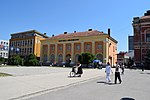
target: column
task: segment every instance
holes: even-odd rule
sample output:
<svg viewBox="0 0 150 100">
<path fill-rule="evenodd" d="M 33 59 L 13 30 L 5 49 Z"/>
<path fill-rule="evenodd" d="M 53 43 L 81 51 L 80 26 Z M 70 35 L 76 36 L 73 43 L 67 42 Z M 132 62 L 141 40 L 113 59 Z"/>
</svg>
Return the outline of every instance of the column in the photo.
<svg viewBox="0 0 150 100">
<path fill-rule="evenodd" d="M 84 51 L 84 43 L 85 42 L 81 41 L 81 53 L 85 52 Z"/>
<path fill-rule="evenodd" d="M 50 61 L 50 44 L 46 44 L 48 45 L 48 57 L 47 55 L 48 59 L 47 59 L 49 63 Z"/>
<path fill-rule="evenodd" d="M 57 49 L 57 44 L 55 44 L 55 62 L 58 62 L 58 58 L 57 60 L 58 57 L 57 52 L 58 47 Z"/>
<path fill-rule="evenodd" d="M 63 62 L 66 62 L 66 44 L 63 44 Z"/>
<path fill-rule="evenodd" d="M 103 53 L 104 61 L 102 62 L 106 63 L 108 58 L 107 57 L 108 53 L 107 49 L 108 45 L 107 47 L 107 42 L 108 42 L 106 38 L 104 41 L 103 39 Z"/>
<path fill-rule="evenodd" d="M 93 41 L 92 44 L 92 54 L 95 55 L 95 41 Z"/>
<path fill-rule="evenodd" d="M 43 45 L 41 43 L 40 50 L 40 61 L 43 62 Z"/>
<path fill-rule="evenodd" d="M 74 43 L 71 43 L 71 59 L 73 63 L 74 61 Z"/>
</svg>

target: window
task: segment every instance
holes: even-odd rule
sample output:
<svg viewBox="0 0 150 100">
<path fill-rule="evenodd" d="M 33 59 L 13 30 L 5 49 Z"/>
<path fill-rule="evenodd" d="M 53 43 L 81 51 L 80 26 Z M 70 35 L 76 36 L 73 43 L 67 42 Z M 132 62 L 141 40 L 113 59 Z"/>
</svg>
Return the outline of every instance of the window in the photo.
<svg viewBox="0 0 150 100">
<path fill-rule="evenodd" d="M 67 44 L 67 50 L 70 51 L 71 49 L 71 45 L 69 44 Z"/>
<path fill-rule="evenodd" d="M 90 50 L 91 47 L 90 44 L 87 44 L 86 46 L 86 50 Z"/>
<path fill-rule="evenodd" d="M 60 54 L 58 57 L 58 61 L 61 62 L 63 61 L 63 56 Z"/>
<path fill-rule="evenodd" d="M 51 49 L 52 49 L 52 50 L 53 52 L 55 48 L 54 47 L 53 45 Z"/>
<path fill-rule="evenodd" d="M 80 45 L 76 45 L 76 50 L 80 50 Z"/>
<path fill-rule="evenodd" d="M 28 39 L 28 47 L 30 45 L 30 41 Z"/>
<path fill-rule="evenodd" d="M 26 52 L 26 47 L 24 50 L 25 54 Z"/>
<path fill-rule="evenodd" d="M 31 52 L 30 51 L 30 48 L 27 48 L 27 53 Z"/>
<path fill-rule="evenodd" d="M 47 55 L 45 53 L 44 58 L 44 62 L 48 61 L 47 60 Z"/>
<path fill-rule="evenodd" d="M 24 46 L 24 41 L 22 41 L 22 46 Z"/>
<path fill-rule="evenodd" d="M 8 53 L 6 53 L 6 58 L 8 55 Z"/>
<path fill-rule="evenodd" d="M 100 44 L 98 44 L 97 49 L 102 49 L 102 45 Z"/>
<path fill-rule="evenodd" d="M 5 57 L 5 53 L 3 53 L 3 57 Z"/>
<path fill-rule="evenodd" d="M 25 42 L 25 45 L 27 45 L 27 39 Z"/>
<path fill-rule="evenodd" d="M 32 48 L 30 48 L 30 53 L 32 53 Z"/>
<path fill-rule="evenodd" d="M 32 45 L 32 40 L 30 40 L 30 45 Z"/>
<path fill-rule="evenodd" d="M 51 62 L 54 62 L 55 60 L 55 56 L 56 55 L 52 54 L 50 60 L 51 58 Z"/>
<path fill-rule="evenodd" d="M 60 45 L 59 50 L 62 50 L 62 46 L 61 47 Z"/>
<path fill-rule="evenodd" d="M 150 34 L 146 34 L 146 42 L 150 42 Z"/>
</svg>

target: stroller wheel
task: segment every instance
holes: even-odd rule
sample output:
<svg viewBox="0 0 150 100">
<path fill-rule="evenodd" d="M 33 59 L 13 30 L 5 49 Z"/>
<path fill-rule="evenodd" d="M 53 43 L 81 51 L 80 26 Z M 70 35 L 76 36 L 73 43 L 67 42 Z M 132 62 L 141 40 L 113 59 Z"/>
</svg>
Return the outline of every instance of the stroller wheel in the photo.
<svg viewBox="0 0 150 100">
<path fill-rule="evenodd" d="M 70 71 L 72 72 L 70 72 L 70 77 L 75 77 L 75 72 Z"/>
</svg>

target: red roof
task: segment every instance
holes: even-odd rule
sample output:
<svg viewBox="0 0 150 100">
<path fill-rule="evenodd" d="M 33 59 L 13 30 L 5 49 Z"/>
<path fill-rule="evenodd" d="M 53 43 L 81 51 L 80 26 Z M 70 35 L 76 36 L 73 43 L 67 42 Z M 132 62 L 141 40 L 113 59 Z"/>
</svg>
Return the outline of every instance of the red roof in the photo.
<svg viewBox="0 0 150 100">
<path fill-rule="evenodd" d="M 74 37 L 87 36 L 98 36 L 105 33 L 101 32 L 100 32 L 96 30 L 92 30 L 92 31 L 79 32 L 69 33 L 64 34 L 60 34 L 56 36 L 50 38 L 70 38 Z"/>
</svg>

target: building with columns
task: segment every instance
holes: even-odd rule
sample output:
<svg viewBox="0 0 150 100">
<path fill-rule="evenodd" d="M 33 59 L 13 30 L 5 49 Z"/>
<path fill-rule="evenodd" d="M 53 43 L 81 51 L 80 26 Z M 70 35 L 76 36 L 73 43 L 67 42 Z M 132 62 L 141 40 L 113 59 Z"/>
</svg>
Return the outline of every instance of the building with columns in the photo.
<svg viewBox="0 0 150 100">
<path fill-rule="evenodd" d="M 133 24 L 132 22 L 134 33 L 134 59 L 136 64 L 139 64 L 144 63 L 144 62 L 147 52 L 150 48 L 150 10 L 148 11 L 143 15 L 145 16 L 139 17 L 134 17 L 133 20 Z"/>
<path fill-rule="evenodd" d="M 53 35 L 53 36 L 47 39 L 43 40 L 41 40 L 41 59 L 40 57 L 41 62 L 47 62 L 52 63 L 56 62 L 56 63 L 60 64 L 63 62 L 69 62 L 70 57 L 71 58 L 71 62 L 77 63 L 79 55 L 85 52 L 88 52 L 93 54 L 98 59 L 105 63 L 109 61 L 113 66 L 117 60 L 117 41 L 110 36 L 110 28 L 108 32 L 108 34 L 95 30 L 89 29 L 88 31 L 82 32 L 78 32 L 74 31 L 73 33 L 69 33 L 65 32 L 56 36 Z"/>
<path fill-rule="evenodd" d="M 35 54 L 38 59 L 40 59 L 40 48 L 41 42 L 39 41 L 49 37 L 44 33 L 45 34 L 43 34 L 35 30 L 30 30 L 28 31 L 20 32 L 11 34 L 11 39 L 9 41 L 10 45 L 9 56 L 18 55 L 22 56 L 20 57 L 25 57 L 29 55 L 30 54 Z"/>
</svg>

